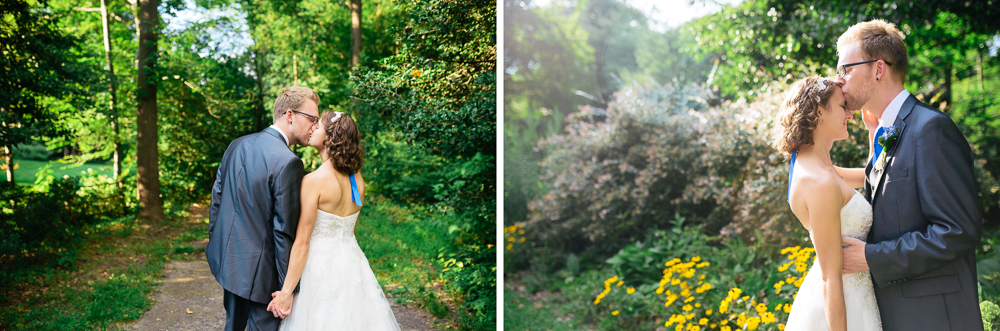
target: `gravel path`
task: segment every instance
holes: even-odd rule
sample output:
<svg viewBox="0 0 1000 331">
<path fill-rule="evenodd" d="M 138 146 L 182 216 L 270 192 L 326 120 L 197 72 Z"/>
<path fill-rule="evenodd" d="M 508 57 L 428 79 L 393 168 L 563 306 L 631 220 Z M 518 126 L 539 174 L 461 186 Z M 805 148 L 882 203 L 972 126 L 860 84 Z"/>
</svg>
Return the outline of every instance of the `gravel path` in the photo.
<svg viewBox="0 0 1000 331">
<path fill-rule="evenodd" d="M 156 288 L 153 307 L 148 311 L 135 323 L 125 327 L 135 330 L 218 330 L 223 328 L 225 323 L 225 310 L 223 306 L 223 289 L 215 280 L 211 273 L 203 253 L 200 258 L 189 261 L 172 261 L 166 264 L 164 270 L 166 277 L 161 285 Z M 444 325 L 442 321 L 435 318 L 425 311 L 419 309 L 392 304 L 392 308 L 401 330 L 432 330 L 432 325 Z M 198 242 L 191 245 L 203 248 L 204 242 Z"/>
</svg>

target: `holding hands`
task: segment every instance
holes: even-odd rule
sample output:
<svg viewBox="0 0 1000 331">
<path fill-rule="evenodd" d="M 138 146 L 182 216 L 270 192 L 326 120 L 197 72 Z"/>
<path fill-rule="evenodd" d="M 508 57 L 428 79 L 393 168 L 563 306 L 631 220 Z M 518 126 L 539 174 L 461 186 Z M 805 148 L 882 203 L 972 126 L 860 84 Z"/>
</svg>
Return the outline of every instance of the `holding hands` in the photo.
<svg viewBox="0 0 1000 331">
<path fill-rule="evenodd" d="M 283 319 L 289 315 L 293 298 L 292 294 L 281 291 L 277 291 L 272 293 L 272 301 L 268 304 L 267 311 L 272 312 L 275 317 Z"/>
</svg>

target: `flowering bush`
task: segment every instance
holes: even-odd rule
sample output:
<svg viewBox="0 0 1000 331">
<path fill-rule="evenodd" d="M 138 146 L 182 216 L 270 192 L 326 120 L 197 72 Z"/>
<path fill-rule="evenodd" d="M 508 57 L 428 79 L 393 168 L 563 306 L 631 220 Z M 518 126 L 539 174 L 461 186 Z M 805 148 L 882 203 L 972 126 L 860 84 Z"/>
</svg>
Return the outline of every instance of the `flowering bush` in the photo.
<svg viewBox="0 0 1000 331">
<path fill-rule="evenodd" d="M 792 302 L 808 271 L 814 249 L 795 246 L 783 249 L 781 253 L 788 261 L 779 266 L 763 267 L 772 272 L 765 278 L 778 280 L 766 288 L 748 288 L 746 292 L 735 284 L 739 275 L 733 278 L 721 277 L 706 278 L 710 275 L 719 275 L 725 271 L 712 267 L 713 263 L 697 255 L 685 261 L 676 257 L 663 263 L 662 278 L 652 283 L 633 284 L 616 275 L 604 280 L 603 289 L 592 302 L 607 319 L 625 319 L 622 324 L 635 325 L 637 320 L 653 320 L 672 330 L 683 331 L 718 330 L 722 331 L 743 330 L 783 330 Z M 706 258 L 724 259 L 723 255 L 713 255 Z M 722 293 L 723 288 L 729 289 Z"/>
<path fill-rule="evenodd" d="M 751 103 L 741 100 L 714 106 L 712 92 L 698 85 L 674 86 L 669 84 L 630 86 L 617 93 L 605 111 L 584 107 L 579 113 L 566 117 L 566 133 L 539 141 L 538 150 L 546 152 L 539 181 L 545 184 L 549 192 L 529 203 L 528 240 L 535 246 L 543 245 L 565 251 L 583 247 L 608 252 L 648 233 L 651 228 L 668 228 L 673 215 L 682 213 L 693 223 L 705 224 L 710 232 L 738 236 L 749 242 L 761 240 L 787 246 L 798 244 L 807 234 L 787 206 L 788 164 L 785 157 L 769 146 L 769 134 L 783 94 L 773 93 L 761 96 Z M 836 164 L 849 167 L 863 166 L 867 148 L 865 130 L 856 118 L 849 140 L 835 144 L 833 154 Z"/>
</svg>

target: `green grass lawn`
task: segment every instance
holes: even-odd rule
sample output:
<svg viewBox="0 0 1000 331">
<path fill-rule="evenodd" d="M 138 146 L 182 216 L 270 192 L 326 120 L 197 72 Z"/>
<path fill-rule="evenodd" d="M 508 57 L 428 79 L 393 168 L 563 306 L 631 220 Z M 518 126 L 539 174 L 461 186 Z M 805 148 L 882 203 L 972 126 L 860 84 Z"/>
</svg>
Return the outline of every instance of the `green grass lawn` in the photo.
<svg viewBox="0 0 1000 331">
<path fill-rule="evenodd" d="M 59 178 L 66 176 L 78 176 L 90 169 L 100 174 L 111 176 L 112 172 L 111 164 L 103 161 L 91 161 L 79 166 L 53 161 L 44 161 L 20 159 L 13 159 L 18 168 L 14 170 L 15 182 L 19 184 L 33 184 L 36 180 L 36 175 L 39 169 L 47 165 L 51 165 L 54 177 Z M 6 161 L 1 163 L 6 165 Z"/>
</svg>

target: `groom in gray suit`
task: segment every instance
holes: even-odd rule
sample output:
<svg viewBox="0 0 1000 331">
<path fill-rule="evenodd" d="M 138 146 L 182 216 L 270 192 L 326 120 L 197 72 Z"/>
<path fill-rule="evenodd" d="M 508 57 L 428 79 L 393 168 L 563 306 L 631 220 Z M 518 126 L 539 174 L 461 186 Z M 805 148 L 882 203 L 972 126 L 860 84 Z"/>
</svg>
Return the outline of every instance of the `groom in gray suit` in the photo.
<svg viewBox="0 0 1000 331">
<path fill-rule="evenodd" d="M 224 305 L 227 313 L 225 330 L 246 330 L 249 320 L 249 330 L 277 330 L 281 320 L 266 310 L 272 294 L 283 286 L 300 211 L 300 188 L 304 170 L 302 161 L 288 148 L 292 145 L 306 145 L 317 123 L 319 96 L 309 88 L 295 86 L 284 88 L 274 103 L 273 112 L 274 124 L 263 131 L 238 138 L 230 144 L 222 159 L 212 191 L 209 219 L 209 242 L 205 253 L 213 275 L 224 289 Z"/>
<path fill-rule="evenodd" d="M 864 109 L 877 118 L 879 124 L 873 137 L 872 155 L 865 170 L 865 195 L 873 207 L 873 223 L 866 242 L 844 236 L 844 273 L 870 270 L 884 330 L 983 330 L 979 304 L 975 252 L 982 230 L 982 213 L 973 172 L 972 154 L 968 142 L 948 116 L 915 98 L 903 87 L 908 61 L 902 33 L 892 24 L 879 20 L 856 24 L 838 39 L 838 82 L 846 97 L 848 109 Z M 884 145 L 879 143 L 879 136 L 886 137 Z"/>
</svg>

